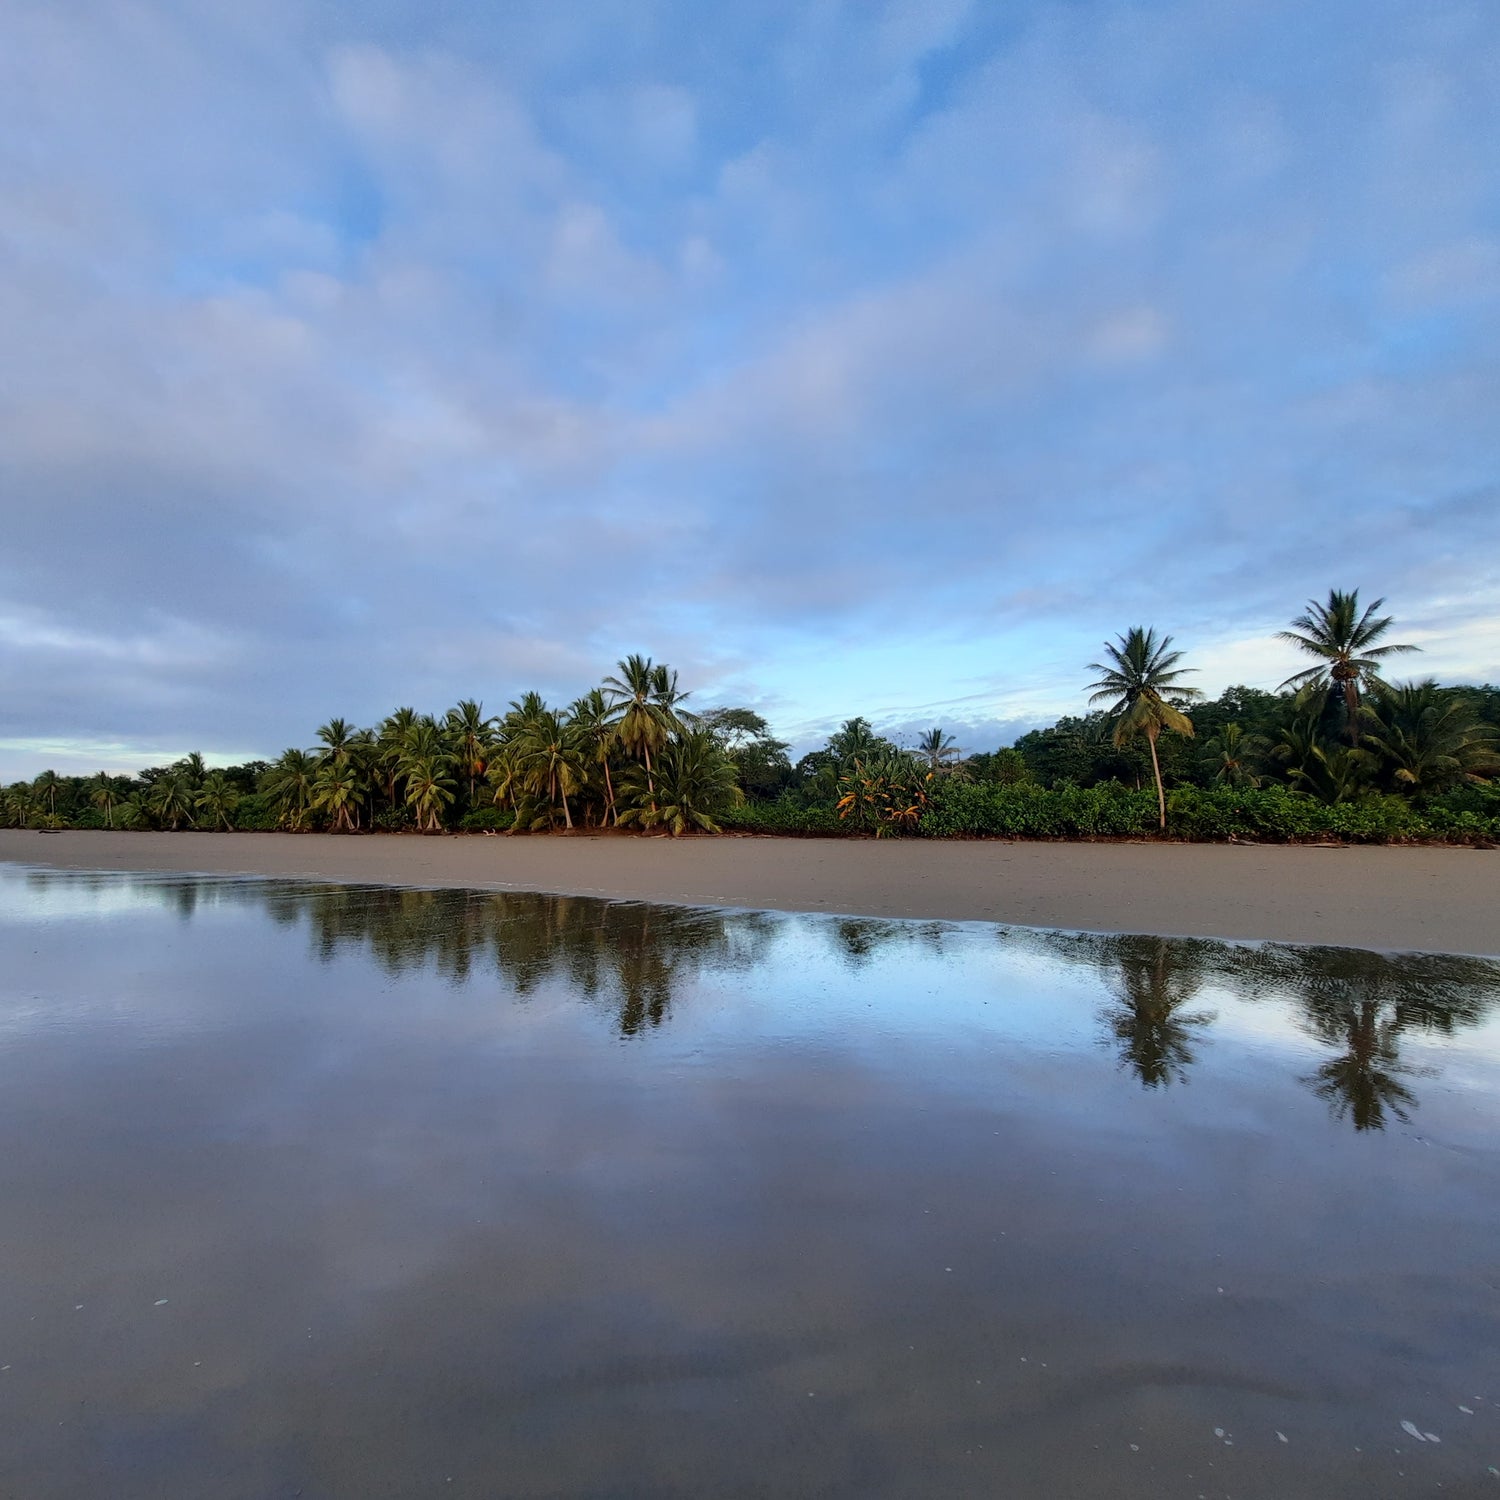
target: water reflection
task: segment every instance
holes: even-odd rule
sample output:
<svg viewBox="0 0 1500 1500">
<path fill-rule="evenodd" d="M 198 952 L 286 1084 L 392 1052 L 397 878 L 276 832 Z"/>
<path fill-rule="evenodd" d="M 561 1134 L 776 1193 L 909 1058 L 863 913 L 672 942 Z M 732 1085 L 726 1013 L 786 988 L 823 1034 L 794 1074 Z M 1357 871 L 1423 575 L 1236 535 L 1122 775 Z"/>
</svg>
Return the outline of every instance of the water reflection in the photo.
<svg viewBox="0 0 1500 1500">
<path fill-rule="evenodd" d="M 1491 1284 L 1500 1214 L 1500 966 L 1472 960 L 601 903 L 578 898 L 243 881 L 16 874 L 0 865 L 0 1183 L 7 1271 L 0 1279 L 0 1495 L 243 1500 L 269 1495 L 682 1495 L 1067 1495 L 1094 1500 L 1216 1493 L 1311 1500 L 1472 1491 L 1500 1443 L 1492 1380 L 1500 1319 Z M 1421 1097 L 1423 1135 L 1395 1128 Z M 1443 1440 L 1409 1444 L 1403 1420 Z"/>
<path fill-rule="evenodd" d="M 1213 1012 L 1187 1009 L 1203 985 L 1202 964 L 1195 946 L 1158 937 L 1122 936 L 1105 938 L 1101 967 L 1113 970 L 1114 1001 L 1105 1007 L 1103 1017 L 1110 1038 L 1119 1048 L 1120 1067 L 1130 1070 L 1147 1089 L 1185 1081 L 1201 1034 L 1215 1019 Z"/>
<path fill-rule="evenodd" d="M 1500 962 L 1475 958 L 1147 936 L 1096 934 L 866 918 L 804 919 L 842 964 L 859 973 L 901 952 L 938 959 L 987 929 L 1002 952 L 1030 954 L 1096 973 L 1107 997 L 1097 1011 L 1102 1043 L 1147 1091 L 1188 1082 L 1219 1015 L 1200 999 L 1206 990 L 1250 1005 L 1291 1005 L 1302 1032 L 1335 1052 L 1301 1081 L 1358 1132 L 1409 1121 L 1420 1103 L 1411 1083 L 1435 1070 L 1402 1059 L 1403 1038 L 1446 1038 L 1483 1023 L 1500 994 Z M 103 876 L 187 918 L 220 902 L 260 906 L 277 924 L 305 926 L 322 963 L 349 951 L 368 951 L 390 975 L 436 972 L 455 984 L 493 975 L 523 999 L 554 982 L 610 1009 L 620 1037 L 638 1038 L 663 1026 L 682 987 L 702 975 L 752 971 L 763 964 L 788 919 L 782 914 L 667 907 L 527 892 L 495 892 L 173 877 Z M 97 878 L 71 872 L 27 871 L 30 888 L 56 896 Z"/>
<path fill-rule="evenodd" d="M 1244 1002 L 1291 1004 L 1304 1033 L 1339 1051 L 1302 1080 L 1327 1105 L 1335 1120 L 1348 1120 L 1356 1131 L 1383 1130 L 1390 1121 L 1408 1122 L 1419 1101 L 1406 1080 L 1435 1076 L 1435 1069 L 1404 1062 L 1399 1049 L 1402 1037 L 1450 1037 L 1484 1022 L 1500 995 L 1500 963 L 1489 959 L 1437 954 L 1385 954 L 1355 949 L 1003 929 L 1003 941 L 1089 965 L 1098 970 L 1113 997 L 1101 1012 L 1108 1043 L 1118 1049 L 1120 1064 L 1149 1089 L 1187 1080 L 1199 1046 L 1216 1017 L 1212 1011 L 1187 1008 L 1208 987 Z"/>
</svg>

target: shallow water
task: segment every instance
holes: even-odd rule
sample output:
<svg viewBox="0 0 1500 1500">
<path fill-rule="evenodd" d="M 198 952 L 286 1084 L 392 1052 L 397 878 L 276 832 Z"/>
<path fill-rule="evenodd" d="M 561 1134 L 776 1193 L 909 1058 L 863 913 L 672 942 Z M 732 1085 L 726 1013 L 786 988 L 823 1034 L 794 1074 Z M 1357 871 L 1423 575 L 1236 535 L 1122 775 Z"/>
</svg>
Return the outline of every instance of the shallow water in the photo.
<svg viewBox="0 0 1500 1500">
<path fill-rule="evenodd" d="M 0 870 L 0 1494 L 20 1496 L 1163 1496 L 1304 1497 L 1500 1494 L 1500 965 L 1480 960 L 655 907 L 542 896 Z"/>
</svg>

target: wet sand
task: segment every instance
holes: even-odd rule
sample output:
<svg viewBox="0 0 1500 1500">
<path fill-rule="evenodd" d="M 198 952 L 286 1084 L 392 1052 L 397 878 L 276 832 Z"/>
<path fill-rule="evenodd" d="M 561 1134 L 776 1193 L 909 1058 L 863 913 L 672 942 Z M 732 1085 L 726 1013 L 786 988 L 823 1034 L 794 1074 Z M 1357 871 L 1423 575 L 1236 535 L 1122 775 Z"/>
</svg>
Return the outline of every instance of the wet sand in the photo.
<svg viewBox="0 0 1500 1500">
<path fill-rule="evenodd" d="M 1110 843 L 945 842 L 728 838 L 670 839 L 590 835 L 516 838 L 0 831 L 0 859 L 62 868 L 302 876 L 334 881 L 541 891 L 676 903 L 882 916 L 992 921 L 1055 928 L 1331 944 L 1385 950 L 1500 955 L 1500 853 L 1456 848 L 1301 847 Z"/>
</svg>

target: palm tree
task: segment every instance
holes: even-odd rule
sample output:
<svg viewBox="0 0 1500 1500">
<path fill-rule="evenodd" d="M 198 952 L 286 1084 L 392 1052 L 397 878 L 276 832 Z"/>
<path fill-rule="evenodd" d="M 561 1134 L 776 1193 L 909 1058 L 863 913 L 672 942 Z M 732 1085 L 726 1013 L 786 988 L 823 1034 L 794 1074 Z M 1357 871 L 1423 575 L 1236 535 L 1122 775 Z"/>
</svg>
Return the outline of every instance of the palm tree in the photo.
<svg viewBox="0 0 1500 1500">
<path fill-rule="evenodd" d="M 586 760 L 583 748 L 562 715 L 551 709 L 531 718 L 513 749 L 526 787 L 533 796 L 546 799 L 548 811 L 544 818 L 532 821 L 532 825 L 550 820 L 552 810 L 560 799 L 566 828 L 573 828 L 568 797 L 580 788 L 586 773 Z"/>
<path fill-rule="evenodd" d="M 195 789 L 184 772 L 172 767 L 151 786 L 149 797 L 149 809 L 155 817 L 174 831 L 185 821 L 192 825 L 195 794 Z"/>
<path fill-rule="evenodd" d="M 207 773 L 207 768 L 201 752 L 194 751 L 176 762 L 171 769 L 180 773 L 188 784 L 189 788 L 195 791 L 201 786 Z"/>
<path fill-rule="evenodd" d="M 579 745 L 602 771 L 605 791 L 605 816 L 619 826 L 610 766 L 610 758 L 619 740 L 618 713 L 611 707 L 601 688 L 595 688 L 570 704 L 569 712 L 571 729 Z"/>
<path fill-rule="evenodd" d="M 1286 678 L 1281 687 L 1312 685 L 1326 687 L 1330 695 L 1342 695 L 1347 733 L 1351 745 L 1358 746 L 1361 687 L 1367 690 L 1382 685 L 1379 670 L 1384 659 L 1394 654 L 1418 651 L 1420 647 L 1396 643 L 1376 644 L 1393 623 L 1392 617 L 1376 615 L 1386 601 L 1379 598 L 1360 613 L 1358 589 L 1346 593 L 1331 589 L 1326 605 L 1310 600 L 1304 613 L 1291 621 L 1292 627 L 1278 635 L 1318 660 L 1315 665 Z"/>
<path fill-rule="evenodd" d="M 935 773 L 943 769 L 947 761 L 956 757 L 958 753 L 956 741 L 939 727 L 934 727 L 919 739 L 917 749 L 919 754 L 926 759 L 930 770 Z"/>
<path fill-rule="evenodd" d="M 1239 722 L 1232 722 L 1223 726 L 1219 733 L 1204 743 L 1203 752 L 1214 785 L 1257 787 L 1261 778 L 1250 770 L 1250 763 L 1265 747 L 1259 736 L 1246 734 Z"/>
<path fill-rule="evenodd" d="M 352 754 L 357 732 L 349 722 L 340 717 L 335 717 L 318 729 L 317 736 L 326 748 L 322 758 L 327 762 L 342 765 Z"/>
<path fill-rule="evenodd" d="M 317 770 L 312 783 L 312 806 L 332 815 L 332 831 L 354 832 L 356 828 L 356 812 L 364 798 L 357 767 L 347 753 L 343 761 L 326 756 Z"/>
<path fill-rule="evenodd" d="M 828 742 L 828 749 L 842 766 L 857 760 L 866 760 L 887 746 L 880 736 L 876 735 L 870 722 L 861 716 L 857 716 L 844 722 Z"/>
<path fill-rule="evenodd" d="M 240 793 L 222 770 L 214 770 L 206 776 L 195 798 L 195 805 L 199 811 L 207 814 L 215 825 L 221 825 L 227 832 L 233 829 L 232 814 L 240 800 Z"/>
<path fill-rule="evenodd" d="M 118 789 L 114 778 L 102 771 L 91 778 L 88 784 L 89 797 L 92 804 L 104 812 L 107 828 L 114 828 L 113 816 L 114 806 L 118 798 Z"/>
<path fill-rule="evenodd" d="M 264 787 L 277 806 L 279 822 L 293 831 L 302 831 L 314 797 L 314 780 L 317 770 L 316 759 L 309 751 L 288 747 L 267 774 Z"/>
<path fill-rule="evenodd" d="M 423 832 L 436 833 L 442 831 L 442 812 L 454 799 L 453 781 L 449 773 L 450 761 L 444 753 L 418 754 L 403 761 L 403 773 L 406 783 L 407 799 L 416 811 L 419 827 Z"/>
<path fill-rule="evenodd" d="M 710 729 L 690 728 L 666 743 L 660 753 L 654 785 L 628 773 L 625 791 L 632 804 L 620 816 L 620 823 L 636 822 L 645 828 L 664 826 L 676 837 L 693 828 L 712 833 L 720 832 L 717 815 L 743 801 L 734 766 Z"/>
<path fill-rule="evenodd" d="M 46 769 L 36 777 L 32 784 L 32 788 L 38 796 L 46 799 L 49 818 L 56 818 L 56 808 L 55 803 L 58 790 L 64 784 L 63 779 L 54 769 Z"/>
<path fill-rule="evenodd" d="M 1134 626 L 1115 643 L 1105 642 L 1106 663 L 1089 663 L 1090 669 L 1102 675 L 1092 685 L 1090 704 L 1109 702 L 1108 712 L 1115 718 L 1112 740 L 1117 747 L 1143 732 L 1148 740 L 1158 799 L 1160 828 L 1166 830 L 1165 798 L 1156 743 L 1163 728 L 1191 738 L 1194 725 L 1178 705 L 1203 696 L 1195 689 L 1180 685 L 1178 679 L 1192 669 L 1176 667 L 1183 653 L 1171 651 L 1172 636 L 1163 636 L 1159 641 L 1154 630 Z"/>
<path fill-rule="evenodd" d="M 652 751 L 660 751 L 679 722 L 675 712 L 675 674 L 667 675 L 665 668 L 654 666 L 650 658 L 635 653 L 618 663 L 618 675 L 605 676 L 603 688 L 613 701 L 613 706 L 622 709 L 618 727 L 619 740 L 627 752 L 644 762 L 648 791 L 654 795 Z"/>
<path fill-rule="evenodd" d="M 398 708 L 381 723 L 376 739 L 378 772 L 382 789 L 388 798 L 392 809 L 396 806 L 400 778 L 399 763 L 406 750 L 407 740 L 419 717 L 414 708 L 404 706 Z"/>
<path fill-rule="evenodd" d="M 1478 721 L 1460 698 L 1442 692 L 1435 681 L 1430 679 L 1400 687 L 1377 687 L 1373 701 L 1362 705 L 1361 714 L 1366 726 L 1365 744 L 1379 758 L 1383 770 L 1401 789 L 1431 791 L 1466 783 L 1484 782 L 1500 770 L 1495 729 Z"/>
<path fill-rule="evenodd" d="M 474 700 L 463 700 L 447 712 L 445 724 L 451 750 L 459 769 L 468 777 L 468 804 L 473 805 L 475 780 L 484 776 L 488 757 L 492 748 L 493 722 L 483 714 L 482 705 Z"/>
</svg>

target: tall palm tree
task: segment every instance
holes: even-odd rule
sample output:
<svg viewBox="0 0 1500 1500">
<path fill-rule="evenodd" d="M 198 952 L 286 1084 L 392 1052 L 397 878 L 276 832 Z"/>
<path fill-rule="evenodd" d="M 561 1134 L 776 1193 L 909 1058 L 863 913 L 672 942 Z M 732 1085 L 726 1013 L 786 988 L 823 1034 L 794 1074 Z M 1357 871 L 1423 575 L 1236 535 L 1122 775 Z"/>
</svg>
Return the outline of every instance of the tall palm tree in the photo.
<svg viewBox="0 0 1500 1500">
<path fill-rule="evenodd" d="M 227 831 L 233 830 L 232 815 L 240 800 L 239 791 L 221 770 L 214 770 L 205 776 L 201 788 L 197 791 L 194 802 L 197 809 L 208 816 L 215 826 L 220 826 Z"/>
<path fill-rule="evenodd" d="M 63 784 L 63 779 L 55 770 L 48 768 L 36 777 L 32 784 L 33 789 L 38 796 L 46 799 L 49 818 L 56 818 L 56 798 L 58 790 Z"/>
<path fill-rule="evenodd" d="M 463 700 L 446 714 L 445 724 L 450 750 L 458 767 L 467 777 L 469 805 L 473 805 L 475 781 L 485 775 L 486 763 L 492 747 L 493 727 L 491 720 L 483 714 L 482 705 L 474 700 Z"/>
<path fill-rule="evenodd" d="M 192 826 L 196 791 L 183 771 L 173 768 L 160 777 L 150 788 L 149 805 L 151 813 L 162 823 L 174 831 L 185 821 Z"/>
<path fill-rule="evenodd" d="M 312 806 L 331 815 L 333 831 L 355 832 L 356 828 L 356 812 L 364 797 L 360 776 L 350 754 L 341 760 L 325 756 L 314 777 L 312 787 Z"/>
<path fill-rule="evenodd" d="M 267 773 L 264 787 L 277 807 L 278 821 L 292 831 L 301 831 L 305 826 L 314 798 L 314 778 L 317 773 L 317 760 L 310 752 L 295 748 L 287 748 Z"/>
<path fill-rule="evenodd" d="M 1391 655 L 1416 651 L 1421 648 L 1401 643 L 1377 644 L 1393 623 L 1392 616 L 1377 616 L 1386 601 L 1379 597 L 1361 613 L 1357 588 L 1347 593 L 1332 589 L 1325 605 L 1311 599 L 1304 613 L 1291 622 L 1292 628 L 1278 635 L 1316 659 L 1316 664 L 1285 679 L 1281 687 L 1315 685 L 1343 698 L 1347 737 L 1353 746 L 1359 745 L 1360 692 L 1382 685 L 1379 673 L 1383 661 Z"/>
<path fill-rule="evenodd" d="M 934 727 L 919 739 L 917 747 L 918 754 L 925 758 L 931 771 L 935 773 L 943 769 L 946 762 L 956 757 L 958 753 L 957 742 L 950 736 L 946 735 L 940 727 Z"/>
<path fill-rule="evenodd" d="M 618 711 L 612 707 L 600 688 L 594 688 L 571 704 L 569 710 L 570 726 L 577 741 L 588 757 L 602 770 L 605 793 L 605 816 L 618 826 L 618 815 L 610 766 L 611 755 L 619 741 Z"/>
<path fill-rule="evenodd" d="M 620 742 L 628 753 L 644 762 L 648 790 L 654 796 L 652 753 L 660 751 L 679 722 L 674 709 L 675 674 L 665 675 L 665 669 L 655 666 L 649 657 L 634 653 L 618 663 L 618 674 L 604 677 L 603 688 L 621 712 L 618 730 Z"/>
<path fill-rule="evenodd" d="M 107 828 L 114 828 L 113 814 L 115 804 L 118 799 L 118 789 L 114 778 L 102 771 L 91 778 L 88 784 L 89 797 L 92 805 L 103 811 Z"/>
<path fill-rule="evenodd" d="M 410 757 L 403 762 L 403 773 L 406 784 L 407 800 L 416 812 L 419 829 L 431 833 L 442 832 L 442 810 L 453 803 L 454 783 L 449 773 L 451 760 L 443 753 L 425 753 Z"/>
<path fill-rule="evenodd" d="M 398 708 L 381 723 L 376 737 L 377 755 L 377 774 L 381 789 L 387 797 L 393 812 L 397 803 L 400 778 L 399 762 L 406 751 L 407 740 L 419 717 L 414 707 L 404 706 Z"/>
<path fill-rule="evenodd" d="M 883 746 L 883 741 L 875 732 L 868 720 L 861 716 L 857 716 L 844 722 L 828 742 L 828 749 L 842 766 L 856 760 L 866 760 L 876 754 Z"/>
<path fill-rule="evenodd" d="M 1203 696 L 1195 689 L 1181 685 L 1179 679 L 1193 669 L 1177 667 L 1183 653 L 1170 650 L 1172 636 L 1157 637 L 1154 629 L 1133 627 L 1115 643 L 1105 642 L 1106 662 L 1088 664 L 1102 676 L 1091 685 L 1090 704 L 1109 702 L 1109 714 L 1114 717 L 1113 742 L 1117 747 L 1141 733 L 1148 741 L 1158 798 L 1160 828 L 1166 829 L 1165 797 L 1156 744 L 1163 729 L 1190 737 L 1194 734 L 1192 722 L 1178 705 Z"/>
<path fill-rule="evenodd" d="M 207 773 L 207 768 L 202 753 L 193 751 L 175 763 L 172 769 L 180 773 L 188 784 L 189 788 L 195 791 L 201 786 Z"/>
<path fill-rule="evenodd" d="M 560 799 L 565 825 L 570 831 L 573 826 L 568 798 L 582 785 L 586 772 L 585 752 L 560 713 L 550 710 L 532 719 L 516 743 L 515 750 L 522 775 L 529 791 L 538 798 L 545 796 L 549 811 L 548 818 Z"/>
<path fill-rule="evenodd" d="M 324 746 L 323 760 L 341 765 L 352 755 L 357 732 L 354 726 L 341 717 L 335 717 L 318 729 L 317 736 Z"/>
</svg>

